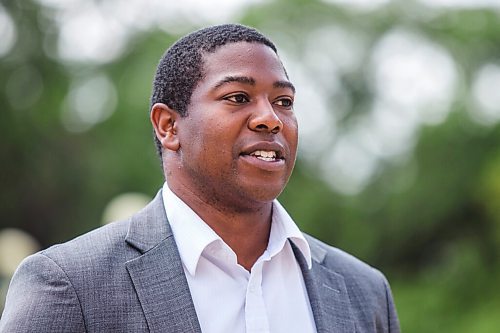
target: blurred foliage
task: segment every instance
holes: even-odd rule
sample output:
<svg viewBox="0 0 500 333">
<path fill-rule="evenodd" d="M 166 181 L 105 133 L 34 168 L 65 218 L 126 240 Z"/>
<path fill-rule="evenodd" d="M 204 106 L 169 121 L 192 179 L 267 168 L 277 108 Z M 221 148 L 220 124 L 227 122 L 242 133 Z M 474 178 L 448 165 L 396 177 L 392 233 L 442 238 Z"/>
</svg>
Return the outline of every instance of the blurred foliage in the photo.
<svg viewBox="0 0 500 333">
<path fill-rule="evenodd" d="M 257 27 L 300 58 L 309 31 L 332 24 L 357 31 L 361 31 L 371 46 L 393 26 L 403 26 L 420 32 L 449 51 L 458 66 L 462 81 L 446 121 L 433 126 L 422 126 L 414 148 L 407 156 L 384 161 L 376 176 L 360 194 L 347 196 L 336 192 L 318 177 L 314 167 L 299 157 L 294 175 L 280 199 L 304 231 L 356 255 L 384 271 L 391 282 L 404 332 L 494 332 L 500 327 L 500 290 L 496 287 L 500 278 L 500 126 L 493 124 L 486 126 L 475 123 L 468 114 L 470 106 L 467 97 L 473 75 L 483 63 L 500 61 L 500 23 L 498 10 L 430 9 L 410 1 L 394 1 L 379 9 L 365 12 L 352 10 L 318 1 L 283 0 L 261 3 L 247 8 L 239 22 Z M 147 115 L 152 76 L 159 58 L 165 48 L 179 36 L 156 30 L 134 35 L 125 53 L 115 61 L 102 65 L 80 62 L 65 62 L 57 58 L 57 24 L 49 9 L 30 1 L 6 1 L 2 4 L 17 26 L 17 43 L 0 61 L 0 228 L 15 227 L 30 232 L 44 247 L 66 240 L 98 226 L 105 206 L 116 195 L 126 192 L 139 192 L 153 196 L 163 181 Z M 105 72 L 115 86 L 117 94 L 116 111 L 108 118 L 85 131 L 69 132 L 62 124 L 61 115 L 75 79 Z M 345 91 L 353 101 L 349 111 L 339 121 L 340 128 L 369 106 L 373 94 L 361 70 L 341 76 Z"/>
</svg>

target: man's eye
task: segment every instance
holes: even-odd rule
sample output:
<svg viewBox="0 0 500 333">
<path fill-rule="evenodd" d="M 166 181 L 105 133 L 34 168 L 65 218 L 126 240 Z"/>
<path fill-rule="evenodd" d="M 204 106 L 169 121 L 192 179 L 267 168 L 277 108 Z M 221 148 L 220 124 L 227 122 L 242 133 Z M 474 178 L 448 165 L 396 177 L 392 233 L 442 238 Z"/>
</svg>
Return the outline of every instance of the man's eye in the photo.
<svg viewBox="0 0 500 333">
<path fill-rule="evenodd" d="M 283 98 L 276 101 L 275 104 L 282 107 L 289 108 L 293 106 L 293 101 L 289 98 Z"/>
<path fill-rule="evenodd" d="M 249 100 L 247 96 L 243 94 L 234 94 L 236 95 L 231 95 L 224 98 L 226 100 L 236 103 L 240 104 L 249 102 Z"/>
</svg>

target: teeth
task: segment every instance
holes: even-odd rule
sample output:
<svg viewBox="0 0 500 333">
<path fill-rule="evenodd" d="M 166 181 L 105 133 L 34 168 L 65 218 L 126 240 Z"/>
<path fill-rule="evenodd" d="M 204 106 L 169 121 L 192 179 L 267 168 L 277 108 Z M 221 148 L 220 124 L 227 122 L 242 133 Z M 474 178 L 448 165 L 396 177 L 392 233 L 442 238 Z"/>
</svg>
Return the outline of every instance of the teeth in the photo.
<svg viewBox="0 0 500 333">
<path fill-rule="evenodd" d="M 267 161 L 274 161 L 276 158 L 276 152 L 274 151 L 270 151 L 258 150 L 250 154 L 251 155 L 256 157 L 262 160 Z"/>
</svg>

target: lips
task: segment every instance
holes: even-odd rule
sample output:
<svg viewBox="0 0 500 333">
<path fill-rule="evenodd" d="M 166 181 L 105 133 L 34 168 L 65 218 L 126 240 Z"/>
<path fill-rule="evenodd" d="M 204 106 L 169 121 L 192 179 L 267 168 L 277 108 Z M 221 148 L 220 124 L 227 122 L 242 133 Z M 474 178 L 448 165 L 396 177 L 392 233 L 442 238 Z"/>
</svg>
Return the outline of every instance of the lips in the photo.
<svg viewBox="0 0 500 333">
<path fill-rule="evenodd" d="M 274 142 L 259 142 L 245 147 L 240 154 L 240 161 L 245 165 L 255 170 L 259 170 L 272 173 L 279 172 L 283 172 L 286 168 L 285 156 L 287 156 L 284 148 L 280 143 Z"/>
</svg>

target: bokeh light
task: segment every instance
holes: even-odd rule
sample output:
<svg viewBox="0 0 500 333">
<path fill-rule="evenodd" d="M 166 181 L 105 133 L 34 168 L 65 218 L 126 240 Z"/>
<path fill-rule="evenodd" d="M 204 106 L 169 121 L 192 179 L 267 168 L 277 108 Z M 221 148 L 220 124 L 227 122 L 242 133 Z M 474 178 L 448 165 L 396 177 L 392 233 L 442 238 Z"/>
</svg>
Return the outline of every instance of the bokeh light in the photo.
<svg viewBox="0 0 500 333">
<path fill-rule="evenodd" d="M 6 95 L 11 107 L 17 110 L 23 110 L 33 108 L 42 95 L 44 86 L 42 77 L 37 68 L 31 65 L 23 65 L 18 68 L 8 77 L 5 89 Z"/>
<path fill-rule="evenodd" d="M 0 57 L 2 57 L 10 52 L 16 41 L 17 35 L 16 28 L 10 16 L 3 6 L 0 3 Z"/>
<path fill-rule="evenodd" d="M 388 4 L 392 0 L 323 0 L 324 2 L 343 6 L 354 9 L 363 10 L 372 10 L 377 9 L 384 6 Z"/>
<path fill-rule="evenodd" d="M 105 224 L 115 221 L 123 220 L 129 217 L 146 206 L 152 198 L 144 194 L 138 193 L 125 193 L 119 195 L 114 198 L 109 202 L 104 210 L 102 219 L 102 223 Z"/>
<path fill-rule="evenodd" d="M 8 228 L 0 230 L 0 275 L 10 277 L 14 272 L 17 267 L 24 258 L 36 252 L 39 248 L 38 242 L 29 234 L 19 229 L 11 228 Z"/>
<path fill-rule="evenodd" d="M 61 119 L 64 126 L 69 132 L 81 132 L 89 130 L 93 126 L 105 120 L 112 115 L 115 110 L 117 102 L 117 94 L 113 83 L 108 77 L 103 74 L 97 74 L 92 76 L 76 79 L 67 97 L 61 113 Z"/>
<path fill-rule="evenodd" d="M 470 109 L 470 113 L 473 119 L 479 123 L 485 125 L 495 125 L 500 119 L 500 94 L 498 93 L 500 86 L 500 65 L 489 63 L 482 66 L 477 72 L 472 83 L 472 90 L 473 104 Z"/>
</svg>

